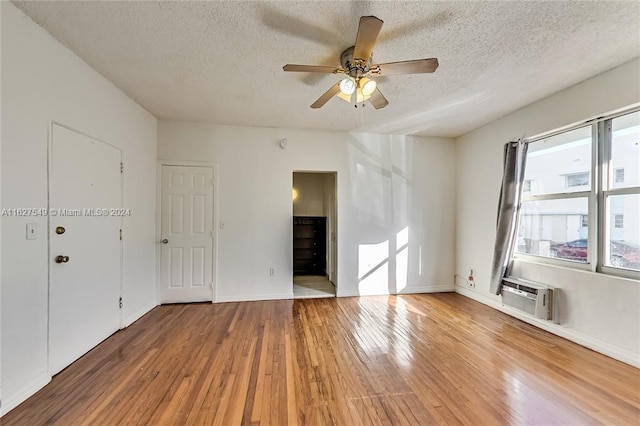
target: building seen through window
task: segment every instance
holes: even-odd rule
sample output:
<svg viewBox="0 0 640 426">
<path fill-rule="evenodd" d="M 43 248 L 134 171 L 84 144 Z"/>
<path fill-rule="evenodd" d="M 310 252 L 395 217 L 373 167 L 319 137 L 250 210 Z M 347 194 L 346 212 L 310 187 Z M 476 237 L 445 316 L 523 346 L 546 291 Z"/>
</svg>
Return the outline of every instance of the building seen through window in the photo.
<svg viewBox="0 0 640 426">
<path fill-rule="evenodd" d="M 640 271 L 640 112 L 634 112 L 574 129 L 529 143 L 523 188 L 523 201 L 519 219 L 518 253 L 592 264 L 600 267 L 619 268 Z M 604 175 L 594 184 L 592 177 L 594 170 L 603 170 Z M 599 160 L 591 158 L 593 152 L 604 152 L 605 157 Z M 604 217 L 601 230 L 596 220 L 590 221 L 592 217 Z"/>
</svg>

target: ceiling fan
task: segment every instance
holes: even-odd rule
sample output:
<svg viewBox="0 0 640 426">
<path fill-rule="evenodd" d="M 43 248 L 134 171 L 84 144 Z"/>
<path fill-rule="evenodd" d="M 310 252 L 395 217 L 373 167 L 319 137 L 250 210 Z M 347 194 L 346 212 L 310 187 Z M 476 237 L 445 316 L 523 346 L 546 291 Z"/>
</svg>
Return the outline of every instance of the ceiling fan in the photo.
<svg viewBox="0 0 640 426">
<path fill-rule="evenodd" d="M 354 95 L 356 104 L 369 100 L 376 109 L 384 108 L 389 102 L 382 94 L 373 78 L 379 76 L 400 75 L 424 73 L 433 73 L 439 65 L 437 58 L 424 59 L 378 64 L 372 64 L 372 54 L 375 43 L 384 21 L 374 16 L 362 16 L 360 20 L 355 45 L 343 51 L 340 57 L 341 67 L 286 64 L 282 70 L 289 72 L 307 72 L 341 74 L 346 74 L 346 77 L 334 85 L 314 102 L 310 107 L 315 109 L 320 108 L 336 95 L 347 102 L 351 102 Z"/>
</svg>

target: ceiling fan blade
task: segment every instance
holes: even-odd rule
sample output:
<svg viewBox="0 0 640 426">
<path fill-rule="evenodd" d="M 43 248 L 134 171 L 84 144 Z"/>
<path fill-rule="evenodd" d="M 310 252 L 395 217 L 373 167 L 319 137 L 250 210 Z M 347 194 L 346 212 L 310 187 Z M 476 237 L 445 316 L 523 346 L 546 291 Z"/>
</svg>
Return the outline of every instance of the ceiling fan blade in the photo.
<svg viewBox="0 0 640 426">
<path fill-rule="evenodd" d="M 374 16 L 364 16 L 360 18 L 359 25 L 353 56 L 354 58 L 361 59 L 367 62 L 371 56 L 377 38 L 383 24 L 383 21 Z"/>
<path fill-rule="evenodd" d="M 374 75 L 384 76 L 393 75 L 400 75 L 424 73 L 433 73 L 438 68 L 439 64 L 437 58 L 432 58 L 428 59 L 424 59 L 389 63 L 372 65 L 369 72 Z"/>
<path fill-rule="evenodd" d="M 334 96 L 339 92 L 340 92 L 340 82 L 339 82 L 334 85 L 315 101 L 310 107 L 316 109 L 321 107 L 325 104 Z"/>
<path fill-rule="evenodd" d="M 304 72 L 327 73 L 338 73 L 343 71 L 342 69 L 337 67 L 331 66 L 324 66 L 304 65 L 288 64 L 283 67 L 283 71 L 292 72 Z"/>
<path fill-rule="evenodd" d="M 376 90 L 372 93 L 370 98 L 369 99 L 369 100 L 374 107 L 374 108 L 379 109 L 386 107 L 389 103 L 388 101 L 382 94 L 378 88 L 376 88 Z"/>
</svg>

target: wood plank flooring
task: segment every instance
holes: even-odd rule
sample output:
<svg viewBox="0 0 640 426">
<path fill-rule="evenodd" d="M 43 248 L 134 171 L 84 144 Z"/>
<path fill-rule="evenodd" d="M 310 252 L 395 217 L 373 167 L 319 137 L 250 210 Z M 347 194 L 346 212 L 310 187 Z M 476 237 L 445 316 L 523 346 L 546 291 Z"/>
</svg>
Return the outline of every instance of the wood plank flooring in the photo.
<svg viewBox="0 0 640 426">
<path fill-rule="evenodd" d="M 531 326 L 457 294 L 438 294 L 379 297 L 310 299 L 216 304 L 171 305 L 158 307 L 125 330 L 121 330 L 52 379 L 52 383 L 1 419 L 2 425 L 77 424 L 183 424 L 206 425 L 263 424 L 279 425 L 442 424 L 496 425 L 503 424 L 570 425 L 602 424 L 621 425 L 640 424 L 640 371 Z"/>
</svg>

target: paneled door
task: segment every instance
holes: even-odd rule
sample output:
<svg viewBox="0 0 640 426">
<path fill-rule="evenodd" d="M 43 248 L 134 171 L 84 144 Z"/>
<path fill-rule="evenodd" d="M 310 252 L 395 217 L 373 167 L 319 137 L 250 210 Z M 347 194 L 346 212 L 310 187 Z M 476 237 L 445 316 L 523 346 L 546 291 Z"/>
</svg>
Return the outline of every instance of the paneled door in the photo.
<svg viewBox="0 0 640 426">
<path fill-rule="evenodd" d="M 122 197 L 121 150 L 60 125 L 54 124 L 52 128 L 52 139 L 50 155 L 50 207 L 49 230 L 50 266 L 49 353 L 51 373 L 56 374 L 120 328 L 121 265 L 122 247 L 120 238 Z"/>
<path fill-rule="evenodd" d="M 213 293 L 213 168 L 201 166 L 180 166 L 162 165 L 161 222 L 161 303 L 176 303 L 212 301 Z"/>
</svg>

